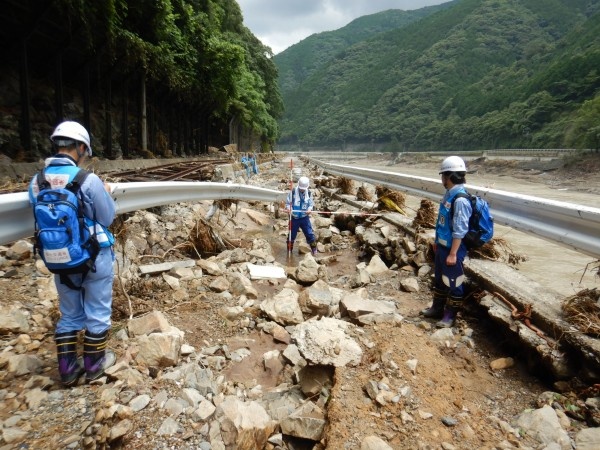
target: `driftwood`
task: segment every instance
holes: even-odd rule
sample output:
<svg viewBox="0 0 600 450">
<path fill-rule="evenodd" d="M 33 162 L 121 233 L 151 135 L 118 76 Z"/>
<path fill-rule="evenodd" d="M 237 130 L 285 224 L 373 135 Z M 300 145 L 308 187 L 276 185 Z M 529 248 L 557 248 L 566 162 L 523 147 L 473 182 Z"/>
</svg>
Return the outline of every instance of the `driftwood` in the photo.
<svg viewBox="0 0 600 450">
<path fill-rule="evenodd" d="M 364 186 L 360 186 L 357 190 L 356 199 L 359 201 L 372 201 L 372 196 L 369 192 Z"/>
<path fill-rule="evenodd" d="M 562 305 L 562 310 L 565 315 L 565 319 L 572 324 L 583 333 L 597 338 L 600 337 L 600 292 L 596 288 L 592 289 L 586 289 L 581 291 L 576 294 L 565 299 Z"/>
<path fill-rule="evenodd" d="M 412 224 L 414 228 L 423 228 L 434 229 L 436 225 L 437 215 L 437 206 L 433 201 L 426 199 L 421 200 L 419 211 L 418 210 Z"/>
<path fill-rule="evenodd" d="M 354 187 L 353 180 L 344 177 L 340 177 L 338 180 L 338 187 L 339 187 L 342 194 L 348 195 L 352 195 L 354 192 Z"/>
<path fill-rule="evenodd" d="M 386 210 L 398 212 L 404 215 L 407 215 L 404 211 L 406 199 L 406 197 L 403 193 L 395 191 L 383 186 L 376 186 L 377 204 L 378 210 Z"/>
</svg>

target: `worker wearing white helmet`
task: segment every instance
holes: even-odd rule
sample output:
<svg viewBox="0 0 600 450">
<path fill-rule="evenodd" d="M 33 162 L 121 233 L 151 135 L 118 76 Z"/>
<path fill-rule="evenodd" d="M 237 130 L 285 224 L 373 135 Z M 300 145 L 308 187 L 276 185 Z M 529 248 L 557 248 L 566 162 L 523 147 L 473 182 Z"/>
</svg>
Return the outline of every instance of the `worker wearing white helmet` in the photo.
<svg viewBox="0 0 600 450">
<path fill-rule="evenodd" d="M 71 121 L 66 121 L 59 124 L 55 129 L 50 138 L 53 144 L 58 148 L 65 148 L 75 146 L 76 152 L 78 156 L 77 163 L 85 156 L 92 157 L 92 150 L 88 131 L 82 125 L 77 122 Z"/>
<path fill-rule="evenodd" d="M 309 185 L 309 181 L 308 177 L 304 176 L 303 176 L 299 178 L 298 185 L 299 189 L 304 190 L 308 189 Z"/>
<path fill-rule="evenodd" d="M 56 127 L 50 138 L 57 153 L 46 159 L 44 170 L 32 178 L 29 188 L 30 203 L 35 208 L 39 201 L 40 190 L 64 189 L 74 185 L 73 180 L 82 180 L 78 192 L 83 212 L 83 222 L 89 233 L 94 235 L 97 252 L 92 268 L 87 272 L 77 272 L 54 275 L 59 299 L 60 317 L 56 325 L 55 336 L 59 373 L 64 386 L 74 386 L 85 372 L 87 382 L 102 377 L 106 368 L 116 362 L 114 353 L 105 349 L 111 324 L 114 253 L 112 249 L 114 238 L 108 228 L 115 218 L 116 206 L 110 194 L 110 186 L 102 182 L 96 174 L 88 173 L 84 177 L 78 166 L 92 154 L 89 132 L 80 124 L 72 121 L 64 121 Z M 60 264 L 69 262 L 69 252 L 59 249 L 42 249 L 47 260 Z M 79 333 L 83 330 L 83 368 L 78 359 L 77 345 Z M 39 234 L 45 230 L 37 230 Z"/>
<path fill-rule="evenodd" d="M 441 328 L 450 327 L 454 324 L 457 312 L 462 305 L 464 297 L 464 278 L 463 261 L 467 253 L 467 248 L 463 242 L 463 238 L 469 230 L 469 221 L 472 211 L 471 204 L 468 199 L 457 194 L 466 192 L 464 185 L 466 181 L 465 177 L 467 169 L 463 159 L 457 156 L 451 156 L 443 160 L 439 171 L 442 183 L 446 190 L 440 204 L 435 233 L 435 263 L 433 297 L 433 302 L 430 307 L 421 311 L 422 315 L 428 318 L 442 319 L 435 325 Z"/>
<path fill-rule="evenodd" d="M 288 249 L 291 253 L 299 228 L 304 233 L 307 243 L 310 245 L 312 254 L 316 256 L 317 250 L 317 240 L 313 231 L 309 216 L 314 207 L 314 202 L 309 187 L 309 179 L 305 176 L 301 176 L 298 181 L 298 185 L 287 195 L 286 204 L 286 209 L 290 214 L 290 228 L 288 238 Z"/>
</svg>

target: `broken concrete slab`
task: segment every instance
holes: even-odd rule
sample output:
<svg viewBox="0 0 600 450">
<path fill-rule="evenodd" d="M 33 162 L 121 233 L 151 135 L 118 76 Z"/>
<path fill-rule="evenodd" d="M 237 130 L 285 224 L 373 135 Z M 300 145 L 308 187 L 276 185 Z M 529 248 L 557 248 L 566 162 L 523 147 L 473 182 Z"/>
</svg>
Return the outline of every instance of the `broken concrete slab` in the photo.
<svg viewBox="0 0 600 450">
<path fill-rule="evenodd" d="M 261 266 L 253 264 L 248 264 L 247 266 L 249 271 L 251 280 L 262 279 L 283 279 L 288 278 L 283 267 L 281 267 L 270 265 Z"/>
<path fill-rule="evenodd" d="M 143 265 L 139 266 L 140 274 L 152 274 L 170 271 L 171 269 L 176 268 L 190 268 L 196 266 L 196 262 L 193 260 L 187 260 L 183 261 L 177 261 L 154 264 Z"/>
<path fill-rule="evenodd" d="M 511 267 L 499 262 L 475 259 L 465 260 L 465 273 L 478 284 L 492 293 L 496 292 L 509 301 L 517 310 L 522 312 L 531 307 L 530 321 L 546 335 L 551 341 L 533 338 L 528 345 L 530 356 L 537 354 L 542 358 L 538 361 L 543 367 L 548 368 L 561 378 L 571 371 L 577 372 L 586 377 L 596 378 L 600 377 L 600 342 L 578 331 L 565 320 L 561 309 L 562 295 L 527 278 Z M 511 307 L 499 299 L 495 303 L 505 308 L 505 315 L 510 316 Z M 516 319 L 509 317 L 503 321 L 510 326 L 515 327 Z M 502 314 L 496 313 L 494 317 L 498 318 Z"/>
</svg>

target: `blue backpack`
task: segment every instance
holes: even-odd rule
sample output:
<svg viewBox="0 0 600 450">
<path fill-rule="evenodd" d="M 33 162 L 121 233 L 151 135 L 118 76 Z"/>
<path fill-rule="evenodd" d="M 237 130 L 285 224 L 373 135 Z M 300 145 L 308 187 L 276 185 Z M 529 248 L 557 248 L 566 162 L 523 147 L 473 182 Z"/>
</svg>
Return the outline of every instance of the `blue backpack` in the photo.
<svg viewBox="0 0 600 450">
<path fill-rule="evenodd" d="M 39 193 L 34 204 L 33 211 L 35 221 L 34 252 L 39 253 L 49 271 L 60 276 L 61 282 L 72 289 L 81 289 L 81 286 L 76 286 L 67 275 L 74 274 L 83 274 L 83 279 L 90 270 L 95 271 L 95 260 L 100 249 L 96 236 L 90 233 L 84 221 L 83 206 L 80 191 L 81 186 L 87 177 L 89 173 L 80 169 L 72 181 L 63 188 L 52 188 L 45 176 L 44 168 L 37 175 L 36 181 L 39 188 Z"/>
<path fill-rule="evenodd" d="M 467 193 L 459 192 L 453 199 L 451 207 L 451 217 L 453 217 L 454 209 L 454 201 L 460 197 L 466 198 L 471 202 L 472 212 L 469 222 L 469 230 L 462 240 L 468 249 L 479 248 L 492 239 L 494 226 L 494 220 L 490 213 L 488 202 L 481 197 Z"/>
</svg>

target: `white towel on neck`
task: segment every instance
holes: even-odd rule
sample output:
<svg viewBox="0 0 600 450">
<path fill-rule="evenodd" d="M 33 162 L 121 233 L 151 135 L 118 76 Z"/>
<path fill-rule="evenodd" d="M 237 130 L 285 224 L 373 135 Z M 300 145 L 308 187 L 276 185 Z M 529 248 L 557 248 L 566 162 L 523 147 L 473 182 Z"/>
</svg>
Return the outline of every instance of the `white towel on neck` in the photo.
<svg viewBox="0 0 600 450">
<path fill-rule="evenodd" d="M 306 203 L 309 199 L 308 189 L 301 191 L 297 186 L 295 189 L 296 191 L 294 197 L 294 206 L 299 206 L 300 204 L 301 199 Z"/>
</svg>

